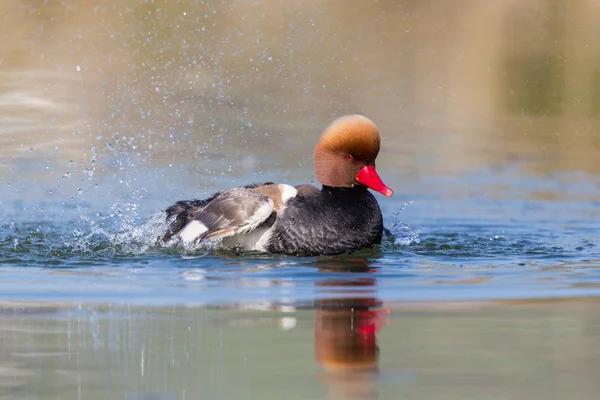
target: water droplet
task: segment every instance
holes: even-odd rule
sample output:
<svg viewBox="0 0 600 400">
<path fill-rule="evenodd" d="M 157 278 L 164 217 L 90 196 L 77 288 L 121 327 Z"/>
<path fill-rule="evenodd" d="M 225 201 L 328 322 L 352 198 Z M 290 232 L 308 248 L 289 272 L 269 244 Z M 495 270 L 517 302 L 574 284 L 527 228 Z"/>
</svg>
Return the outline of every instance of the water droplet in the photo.
<svg viewBox="0 0 600 400">
<path fill-rule="evenodd" d="M 285 331 L 287 331 L 295 328 L 297 324 L 297 322 L 296 318 L 292 317 L 283 317 L 282 319 L 281 317 L 279 324 L 279 328 Z"/>
</svg>

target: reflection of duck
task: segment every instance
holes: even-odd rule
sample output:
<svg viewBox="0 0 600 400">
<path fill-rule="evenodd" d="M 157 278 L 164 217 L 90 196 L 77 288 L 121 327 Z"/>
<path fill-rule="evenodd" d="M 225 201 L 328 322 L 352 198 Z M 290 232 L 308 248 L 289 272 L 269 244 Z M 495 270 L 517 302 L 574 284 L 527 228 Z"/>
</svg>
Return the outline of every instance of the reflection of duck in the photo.
<svg viewBox="0 0 600 400">
<path fill-rule="evenodd" d="M 378 371 L 379 349 L 376 336 L 380 328 L 385 324 L 388 311 L 381 308 L 381 302 L 372 296 L 362 297 L 347 296 L 339 298 L 328 298 L 315 301 L 315 329 L 314 334 L 316 358 L 326 372 L 325 379 L 330 392 L 337 398 L 376 398 L 374 380 Z M 364 295 L 365 289 L 374 287 L 376 280 L 371 277 L 359 277 L 355 279 L 323 281 L 317 285 L 334 288 L 348 287 L 361 287 Z M 348 269 L 333 264 L 319 270 L 355 272 L 370 272 L 367 260 L 348 260 Z"/>
<path fill-rule="evenodd" d="M 258 184 L 221 191 L 207 200 L 180 201 L 166 210 L 169 229 L 163 240 L 176 236 L 186 244 L 206 239 L 222 239 L 223 247 L 239 247 L 249 250 L 296 255 L 337 254 L 366 247 L 381 242 L 383 227 L 381 211 L 375 198 L 366 188 L 370 188 L 390 197 L 393 192 L 380 179 L 375 168 L 375 161 L 380 148 L 380 138 L 378 130 L 374 123 L 363 116 L 354 115 L 340 118 L 332 123 L 324 132 L 316 145 L 314 153 L 315 172 L 318 180 L 323 186 L 322 191 L 311 185 L 292 186 L 284 184 Z"/>
<path fill-rule="evenodd" d="M 315 346 L 317 361 L 328 371 L 342 372 L 377 371 L 379 351 L 375 335 L 383 323 L 381 310 L 373 311 L 372 308 L 381 305 L 375 298 L 346 298 L 344 299 L 329 299 L 317 301 L 315 315 Z"/>
</svg>

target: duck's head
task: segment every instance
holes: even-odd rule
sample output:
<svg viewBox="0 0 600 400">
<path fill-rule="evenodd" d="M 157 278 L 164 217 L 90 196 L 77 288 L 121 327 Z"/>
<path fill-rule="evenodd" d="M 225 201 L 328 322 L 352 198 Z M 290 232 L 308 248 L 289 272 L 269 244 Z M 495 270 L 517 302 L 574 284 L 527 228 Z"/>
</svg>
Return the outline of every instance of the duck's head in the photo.
<svg viewBox="0 0 600 400">
<path fill-rule="evenodd" d="M 375 161 L 380 149 L 380 137 L 376 125 L 369 119 L 360 115 L 350 115 L 339 118 L 333 122 L 325 129 L 315 147 L 314 156 L 315 171 L 318 181 L 323 185 L 335 187 L 351 187 L 358 184 L 366 186 L 389 197 L 393 194 L 393 190 L 386 186 L 378 175 L 375 166 Z"/>
</svg>

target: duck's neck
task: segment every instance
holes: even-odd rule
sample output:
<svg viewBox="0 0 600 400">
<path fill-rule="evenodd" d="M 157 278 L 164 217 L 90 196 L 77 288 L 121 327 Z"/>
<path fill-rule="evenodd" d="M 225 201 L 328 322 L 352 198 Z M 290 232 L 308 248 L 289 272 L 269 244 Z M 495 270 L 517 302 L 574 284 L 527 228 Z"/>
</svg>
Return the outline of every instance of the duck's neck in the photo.
<svg viewBox="0 0 600 400">
<path fill-rule="evenodd" d="M 364 195 L 367 191 L 367 187 L 359 184 L 357 184 L 352 187 L 336 187 L 324 185 L 322 187 L 322 193 L 334 196 L 360 196 Z"/>
</svg>

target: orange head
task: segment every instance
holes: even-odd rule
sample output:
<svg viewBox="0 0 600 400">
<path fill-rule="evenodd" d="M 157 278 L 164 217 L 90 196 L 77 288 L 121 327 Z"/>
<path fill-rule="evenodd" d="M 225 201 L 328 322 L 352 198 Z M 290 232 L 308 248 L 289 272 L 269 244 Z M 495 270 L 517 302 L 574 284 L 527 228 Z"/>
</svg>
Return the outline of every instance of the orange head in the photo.
<svg viewBox="0 0 600 400">
<path fill-rule="evenodd" d="M 375 161 L 380 149 L 380 139 L 379 132 L 375 124 L 369 119 L 360 115 L 350 115 L 339 118 L 333 122 L 325 129 L 315 147 L 314 156 L 315 171 L 318 181 L 323 185 L 335 187 L 350 187 L 360 183 L 391 198 L 393 191 L 382 182 L 375 168 Z"/>
</svg>

